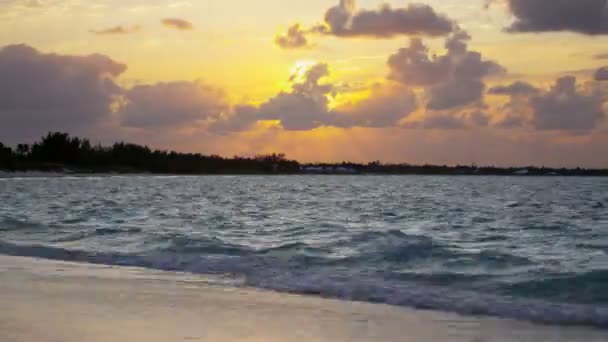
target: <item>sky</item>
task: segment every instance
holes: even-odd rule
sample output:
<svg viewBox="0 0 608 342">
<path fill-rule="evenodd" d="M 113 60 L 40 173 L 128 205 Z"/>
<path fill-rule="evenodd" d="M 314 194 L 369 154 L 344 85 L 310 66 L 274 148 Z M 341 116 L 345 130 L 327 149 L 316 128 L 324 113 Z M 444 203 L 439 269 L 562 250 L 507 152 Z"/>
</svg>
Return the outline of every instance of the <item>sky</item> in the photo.
<svg viewBox="0 0 608 342">
<path fill-rule="evenodd" d="M 0 0 L 0 141 L 10 144 L 30 143 L 50 131 L 63 131 L 105 144 L 121 140 L 147 145 L 153 148 L 229 156 L 279 152 L 303 162 L 380 161 L 390 163 L 578 167 L 608 168 L 608 0 L 310 0 L 304 1 L 250 0 Z"/>
</svg>

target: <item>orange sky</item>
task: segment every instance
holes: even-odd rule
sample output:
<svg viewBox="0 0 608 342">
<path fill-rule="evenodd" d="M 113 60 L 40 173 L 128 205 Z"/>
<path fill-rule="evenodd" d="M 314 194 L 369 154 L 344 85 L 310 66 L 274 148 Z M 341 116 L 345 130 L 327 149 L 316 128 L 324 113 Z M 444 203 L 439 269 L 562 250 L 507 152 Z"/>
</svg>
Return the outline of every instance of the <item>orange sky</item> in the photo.
<svg viewBox="0 0 608 342">
<path fill-rule="evenodd" d="M 564 19 L 554 23 L 517 5 L 522 0 L 498 1 L 486 8 L 486 0 L 420 0 L 416 1 L 330 0 L 285 1 L 281 0 L 169 1 L 165 0 L 99 1 L 65 0 L 0 0 L 0 19 L 3 23 L 0 47 L 23 44 L 35 50 L 0 50 L 0 76 L 11 91 L 0 103 L 0 140 L 12 143 L 30 141 L 48 130 L 64 130 L 103 142 L 125 139 L 161 148 L 227 155 L 281 152 L 303 161 L 381 161 L 419 163 L 577 166 L 608 167 L 607 83 L 595 73 L 608 63 L 608 16 L 583 21 L 600 20 L 596 29 L 579 24 L 568 18 L 573 9 L 556 8 L 547 0 L 547 12 Z M 97 106 L 69 105 L 80 96 L 66 96 L 83 88 Z M 42 83 L 66 89 L 52 101 L 44 97 L 49 91 L 32 91 Z M 97 53 L 127 69 L 121 70 L 86 57 Z M 286 37 L 288 28 L 299 22 L 299 36 Z M 63 106 L 94 114 L 66 114 Z M 289 38 L 291 46 L 279 46 L 277 36 Z M 513 86 L 518 81 L 528 85 L 525 91 Z M 104 81 L 112 82 L 116 90 L 105 89 Z M 21 64 L 10 58 L 11 53 L 20 56 Z M 73 57 L 83 58 L 76 69 Z M 30 74 L 39 67 L 45 72 Z M 450 47 L 450 41 L 463 47 Z M 84 82 L 95 77 L 94 84 Z"/>
</svg>

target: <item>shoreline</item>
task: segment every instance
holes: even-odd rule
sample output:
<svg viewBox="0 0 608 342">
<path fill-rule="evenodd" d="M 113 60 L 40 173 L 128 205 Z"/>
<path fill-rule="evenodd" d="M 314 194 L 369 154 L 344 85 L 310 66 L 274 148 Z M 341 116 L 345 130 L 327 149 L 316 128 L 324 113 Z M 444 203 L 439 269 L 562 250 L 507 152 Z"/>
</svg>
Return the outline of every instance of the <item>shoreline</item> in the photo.
<svg viewBox="0 0 608 342">
<path fill-rule="evenodd" d="M 360 303 L 280 293 L 254 289 L 232 287 L 221 280 L 199 275 L 125 267 L 93 265 L 22 257 L 0 256 L 0 336 L 5 342 L 46 341 L 144 341 L 149 342 L 183 340 L 216 341 L 415 341 L 608 341 L 608 331 L 584 327 L 546 326 L 506 319 L 462 316 L 456 314 L 403 308 L 380 304 Z"/>
<path fill-rule="evenodd" d="M 529 174 L 522 175 L 514 174 L 440 174 L 418 173 L 359 173 L 355 174 L 343 173 L 307 173 L 303 172 L 299 173 L 212 173 L 190 174 L 166 173 L 137 172 L 129 173 L 107 172 L 80 172 L 38 171 L 12 171 L 0 170 L 0 179 L 46 178 L 63 178 L 110 177 L 206 177 L 221 176 L 236 177 L 241 176 L 245 177 L 252 176 L 288 176 L 292 177 L 305 176 L 319 176 L 364 177 L 389 177 L 410 176 L 433 177 L 473 177 L 538 178 L 608 178 L 608 175 L 581 174 L 569 175 Z"/>
</svg>

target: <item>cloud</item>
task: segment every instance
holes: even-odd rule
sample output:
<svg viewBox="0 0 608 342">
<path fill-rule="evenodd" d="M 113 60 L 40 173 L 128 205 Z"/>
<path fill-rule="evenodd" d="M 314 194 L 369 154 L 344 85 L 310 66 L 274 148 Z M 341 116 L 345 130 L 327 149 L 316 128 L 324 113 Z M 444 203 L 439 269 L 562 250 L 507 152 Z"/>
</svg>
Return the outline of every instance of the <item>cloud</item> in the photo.
<svg viewBox="0 0 608 342">
<path fill-rule="evenodd" d="M 538 94 L 540 90 L 534 86 L 526 82 L 518 81 L 506 86 L 497 86 L 489 89 L 488 93 L 492 95 L 522 96 L 529 96 Z"/>
<path fill-rule="evenodd" d="M 456 25 L 448 18 L 438 13 L 430 6 L 423 4 L 411 4 L 406 7 L 393 9 L 390 5 L 384 4 L 377 10 L 358 9 L 355 0 L 340 0 L 340 4 L 327 10 L 325 17 L 325 24 L 316 28 L 319 33 L 343 37 L 356 37 L 389 38 L 402 35 L 415 35 L 442 36 L 451 33 Z"/>
<path fill-rule="evenodd" d="M 505 115 L 494 124 L 495 127 L 502 129 L 512 129 L 519 128 L 523 127 L 526 123 L 525 117 L 520 114 L 509 113 Z"/>
<path fill-rule="evenodd" d="M 608 81 L 608 67 L 601 67 L 595 72 L 594 77 L 596 81 Z"/>
<path fill-rule="evenodd" d="M 117 62 L 104 55 L 90 55 L 86 56 L 46 54 L 26 45 L 11 45 L 0 49 L 0 112 L 0 133 L 10 135 L 42 134 L 51 129 L 61 129 L 65 130 L 93 125 L 109 117 L 113 104 L 123 91 L 115 82 L 114 78 L 126 71 L 126 65 Z"/>
<path fill-rule="evenodd" d="M 90 32 L 95 34 L 98 35 L 121 35 L 133 33 L 137 32 L 141 30 L 141 26 L 124 27 L 126 26 L 116 26 L 110 28 L 99 30 L 91 30 Z"/>
<path fill-rule="evenodd" d="M 426 115 L 421 118 L 410 120 L 403 123 L 402 127 L 409 129 L 434 129 L 447 130 L 462 129 L 474 127 L 485 127 L 489 125 L 490 118 L 488 114 L 478 110 L 467 112 L 456 111 L 454 112 L 438 112 L 426 113 Z"/>
<path fill-rule="evenodd" d="M 247 129 L 253 124 L 258 121 L 279 120 L 285 130 L 310 130 L 324 125 L 332 120 L 331 114 L 328 109 L 329 97 L 333 90 L 333 85 L 320 83 L 321 79 L 329 75 L 328 65 L 320 63 L 313 66 L 306 71 L 301 82 L 293 82 L 291 91 L 287 92 L 283 91 L 256 107 L 252 106 L 240 106 L 230 115 L 225 116 L 210 128 L 215 131 L 227 131 Z M 292 75 L 291 81 L 296 78 Z"/>
<path fill-rule="evenodd" d="M 471 37 L 464 31 L 458 31 L 446 39 L 445 46 L 448 52 L 442 56 L 430 55 L 429 50 L 420 38 L 412 38 L 408 47 L 400 49 L 388 59 L 389 73 L 389 79 L 397 81 L 409 86 L 424 88 L 428 100 L 426 104 L 427 109 L 434 110 L 445 110 L 470 105 L 482 100 L 486 84 L 482 81 L 487 77 L 504 73 L 505 69 L 495 62 L 483 59 L 480 53 L 468 50 L 467 42 Z"/>
<path fill-rule="evenodd" d="M 608 53 L 599 53 L 601 54 L 597 54 L 593 56 L 593 58 L 599 60 L 603 60 L 608 59 Z"/>
<path fill-rule="evenodd" d="M 192 125 L 216 118 L 229 108 L 224 92 L 217 88 L 197 82 L 180 81 L 182 82 L 159 83 L 151 85 L 138 85 L 126 91 L 124 98 L 125 102 L 118 112 L 124 126 L 142 128 L 157 128 L 172 127 L 184 125 Z"/>
<path fill-rule="evenodd" d="M 596 83 L 591 82 L 584 84 L 578 84 L 575 76 L 565 76 L 557 79 L 549 89 L 540 89 L 523 82 L 518 82 L 505 86 L 498 86 L 490 89 L 489 93 L 497 95 L 505 95 L 510 97 L 510 101 L 499 110 L 503 113 L 502 119 L 496 122 L 496 127 L 503 128 L 529 127 L 541 131 L 565 131 L 586 133 L 598 127 L 605 117 L 604 103 L 607 99 L 601 87 Z"/>
<path fill-rule="evenodd" d="M 530 102 L 532 97 L 539 95 L 544 91 L 529 83 L 521 81 L 517 81 L 507 85 L 495 86 L 488 90 L 488 94 L 498 96 L 509 96 L 509 101 L 499 109 L 501 117 L 493 124 L 500 129 L 511 129 L 524 127 L 528 121 L 530 121 L 534 114 Z"/>
<path fill-rule="evenodd" d="M 416 109 L 416 98 L 413 92 L 401 85 L 378 85 L 373 87 L 368 98 L 360 101 L 346 104 L 334 109 L 329 109 L 329 101 L 336 91 L 336 87 L 332 84 L 321 81 L 329 75 L 329 69 L 326 64 L 320 63 L 307 70 L 302 80 L 296 80 L 292 77 L 293 82 L 291 91 L 287 92 L 283 91 L 258 106 L 237 106 L 232 113 L 224 115 L 210 127 L 213 131 L 223 133 L 246 130 L 259 121 L 279 121 L 284 130 L 293 131 L 304 131 L 322 127 L 338 127 L 342 128 L 361 127 L 394 127 L 405 117 Z"/>
<path fill-rule="evenodd" d="M 288 130 L 309 130 L 323 125 L 331 120 L 331 116 L 328 110 L 329 97 L 333 89 L 333 85 L 329 84 L 320 84 L 320 80 L 329 75 L 328 65 L 320 63 L 311 67 L 305 74 L 305 79 L 300 83 L 294 83 L 292 87 L 292 92 L 282 92 L 261 105 L 258 110 L 259 117 L 264 120 L 280 120 L 283 127 Z"/>
<path fill-rule="evenodd" d="M 482 127 L 488 126 L 490 122 L 490 117 L 487 113 L 480 111 L 474 111 L 470 113 L 468 113 L 467 118 L 471 123 L 477 126 Z"/>
<path fill-rule="evenodd" d="M 429 52 L 428 48 L 420 38 L 412 38 L 408 47 L 400 49 L 388 59 L 388 64 L 390 71 L 389 78 L 396 81 L 413 86 L 429 86 L 437 84 L 445 80 L 448 73 L 452 67 L 449 58 L 443 58 L 429 57 Z"/>
<path fill-rule="evenodd" d="M 175 18 L 167 18 L 162 20 L 162 24 L 167 27 L 179 30 L 183 30 L 184 31 L 189 30 L 193 30 L 194 28 L 193 24 L 190 22 L 183 19 Z"/>
<path fill-rule="evenodd" d="M 258 107 L 251 105 L 237 105 L 229 112 L 225 112 L 220 115 L 220 117 L 209 126 L 209 131 L 220 134 L 227 134 L 239 132 L 243 132 L 251 128 L 253 124 L 260 120 Z"/>
<path fill-rule="evenodd" d="M 434 115 L 430 115 L 425 117 L 421 120 L 414 121 L 405 123 L 403 126 L 404 128 L 415 129 L 461 129 L 466 127 L 462 119 L 456 116 L 447 114 L 438 114 Z"/>
<path fill-rule="evenodd" d="M 577 81 L 575 77 L 571 76 L 566 76 L 558 79 L 551 89 L 547 93 L 531 98 L 531 105 L 534 112 L 533 124 L 536 129 L 543 130 L 559 130 L 588 131 L 595 128 L 599 122 L 605 118 L 605 114 L 603 108 L 603 98 L 598 91 L 581 89 L 577 88 Z"/>
<path fill-rule="evenodd" d="M 427 91 L 427 96 L 430 97 L 426 107 L 431 110 L 444 110 L 469 105 L 481 100 L 485 89 L 485 85 L 481 80 L 475 79 L 451 79 L 449 81 L 430 88 Z"/>
<path fill-rule="evenodd" d="M 281 35 L 277 35 L 275 38 L 275 43 L 280 47 L 284 49 L 293 49 L 304 48 L 309 46 L 308 41 L 306 37 L 307 31 L 299 24 L 294 24 L 288 28 L 287 34 Z"/>
<path fill-rule="evenodd" d="M 304 28 L 299 24 L 292 25 L 286 34 L 278 35 L 275 39 L 275 43 L 282 48 L 289 49 L 304 48 L 308 46 L 307 34 L 318 34 L 346 38 L 360 38 L 387 39 L 402 36 L 444 36 L 453 32 L 457 26 L 452 20 L 445 16 L 436 12 L 431 6 L 424 4 L 410 4 L 406 7 L 400 8 L 393 8 L 388 4 L 383 4 L 376 10 L 359 9 L 356 0 L 340 0 L 339 4 L 327 10 L 324 17 L 324 23 L 308 28 Z"/>
<path fill-rule="evenodd" d="M 345 104 L 335 109 L 335 126 L 348 128 L 351 127 L 364 127 L 375 128 L 394 127 L 399 125 L 400 121 L 416 110 L 418 105 L 415 93 L 410 89 L 398 84 L 376 84 L 372 88 L 368 97 L 357 102 Z"/>
<path fill-rule="evenodd" d="M 510 32 L 538 32 L 561 31 L 570 31 L 590 35 L 608 34 L 608 6 L 606 0 L 504 0 L 515 18 L 515 22 L 507 29 Z"/>
</svg>

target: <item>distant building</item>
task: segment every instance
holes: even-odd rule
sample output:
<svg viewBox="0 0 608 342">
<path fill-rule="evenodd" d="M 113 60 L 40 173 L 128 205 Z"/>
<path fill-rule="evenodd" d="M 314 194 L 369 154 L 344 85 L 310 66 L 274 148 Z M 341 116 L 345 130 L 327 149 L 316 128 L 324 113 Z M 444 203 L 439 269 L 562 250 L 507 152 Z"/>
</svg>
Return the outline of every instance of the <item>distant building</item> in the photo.
<svg viewBox="0 0 608 342">
<path fill-rule="evenodd" d="M 337 167 L 332 170 L 336 173 L 347 174 L 352 174 L 356 173 L 356 170 L 352 168 L 346 167 Z"/>
<path fill-rule="evenodd" d="M 302 166 L 300 171 L 304 173 L 317 174 L 354 174 L 358 172 L 354 168 L 346 167 L 335 167 L 327 166 L 329 167 L 315 166 Z"/>
<path fill-rule="evenodd" d="M 314 174 L 323 173 L 325 172 L 325 168 L 321 167 L 309 166 L 302 166 L 300 170 L 304 173 L 309 173 Z"/>
</svg>

